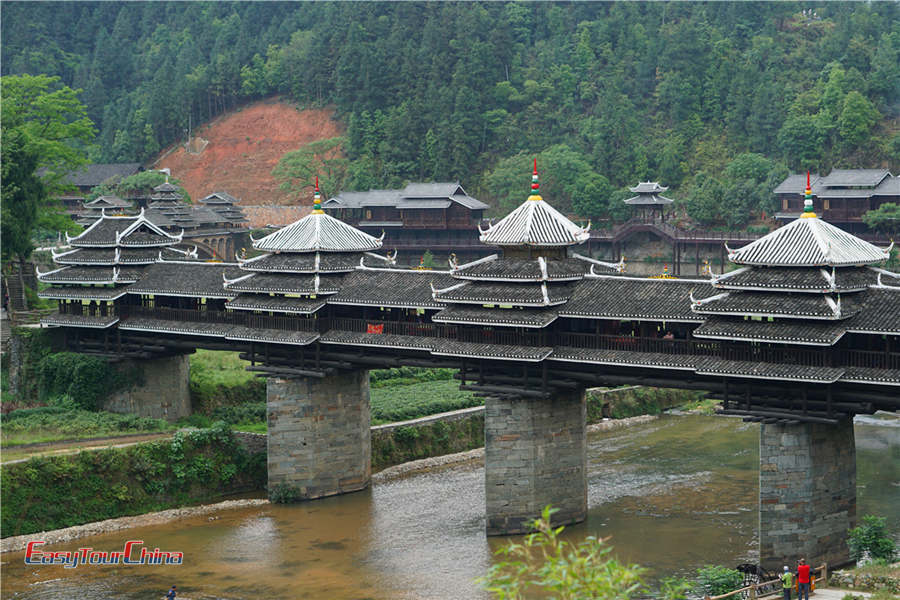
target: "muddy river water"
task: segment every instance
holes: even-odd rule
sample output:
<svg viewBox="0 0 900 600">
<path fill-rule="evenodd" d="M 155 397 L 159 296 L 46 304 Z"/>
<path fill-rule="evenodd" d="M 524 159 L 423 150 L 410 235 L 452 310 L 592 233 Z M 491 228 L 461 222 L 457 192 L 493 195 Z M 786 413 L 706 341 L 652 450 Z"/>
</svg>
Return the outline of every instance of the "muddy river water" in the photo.
<svg viewBox="0 0 900 600">
<path fill-rule="evenodd" d="M 413 475 L 377 485 L 368 491 L 296 505 L 232 510 L 157 526 L 132 529 L 57 545 L 53 549 L 73 550 L 87 546 L 106 551 L 121 550 L 127 540 L 142 540 L 146 547 L 185 553 L 183 566 L 83 566 L 73 570 L 55 566 L 27 566 L 22 552 L 2 555 L 2 598 L 38 599 L 116 598 L 126 600 L 161 598 L 172 584 L 179 585 L 179 598 L 202 599 L 463 599 L 487 597 L 474 581 L 493 561 L 492 552 L 506 540 L 484 536 L 484 467 L 471 463 Z M 708 563 L 731 565 L 754 560 L 757 550 L 758 426 L 727 417 L 667 416 L 652 422 L 589 436 L 589 516 L 585 523 L 567 528 L 565 534 L 575 541 L 589 535 L 608 537 L 620 559 L 648 567 L 650 581 L 674 574 L 686 575 Z M 888 516 L 893 531 L 900 529 L 900 419 L 857 419 L 858 512 Z"/>
</svg>

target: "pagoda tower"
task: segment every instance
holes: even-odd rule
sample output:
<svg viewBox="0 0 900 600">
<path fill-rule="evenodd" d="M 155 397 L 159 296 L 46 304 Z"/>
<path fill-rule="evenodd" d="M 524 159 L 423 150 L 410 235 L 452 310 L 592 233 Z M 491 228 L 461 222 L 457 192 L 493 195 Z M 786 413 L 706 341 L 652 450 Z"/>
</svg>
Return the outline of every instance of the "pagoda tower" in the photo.
<svg viewBox="0 0 900 600">
<path fill-rule="evenodd" d="M 37 272 L 38 279 L 53 286 L 40 292 L 39 297 L 58 300 L 58 313 L 42 319 L 42 324 L 106 329 L 119 321 L 115 301 L 125 296 L 127 286 L 138 281 L 147 266 L 157 261 L 161 251 L 181 242 L 181 235 L 176 236 L 167 233 L 145 218 L 143 209 L 138 216 L 108 216 L 102 210 L 100 218 L 78 236 L 65 238 L 72 249 L 65 252 L 52 252 L 53 260 L 59 267 L 46 273 Z"/>
<path fill-rule="evenodd" d="M 282 371 L 267 378 L 268 460 L 268 486 L 271 494 L 286 489 L 296 499 L 311 499 L 360 490 L 368 486 L 371 476 L 371 454 L 368 370 L 350 369 L 332 373 L 307 371 L 295 376 Z M 254 315 L 248 316 L 246 327 L 233 327 L 227 339 L 294 345 L 290 351 L 318 340 L 317 314 L 326 304 L 326 298 L 338 292 L 346 274 L 356 269 L 370 252 L 381 247 L 382 241 L 324 213 L 317 179 L 312 213 L 261 239 L 252 239 L 253 248 L 265 253 L 247 260 L 240 260 L 240 268 L 247 274 L 224 282 L 225 289 L 238 294 L 225 305 L 229 311 L 248 311 L 267 315 L 267 323 L 281 315 L 286 317 L 276 329 L 254 326 Z"/>
<path fill-rule="evenodd" d="M 725 395 L 722 413 L 739 415 L 762 422 L 760 433 L 760 552 L 762 565 L 772 568 L 807 556 L 833 564 L 842 564 L 850 558 L 843 540 L 847 530 L 855 526 L 856 470 L 853 419 L 831 400 L 832 383 L 861 381 L 896 385 L 900 380 L 899 372 L 846 365 L 838 353 L 851 346 L 842 342 L 858 334 L 889 331 L 900 333 L 900 322 L 877 306 L 891 306 L 884 295 L 900 293 L 900 287 L 883 285 L 882 276 L 898 277 L 877 267 L 888 259 L 890 249 L 881 249 L 821 220 L 814 212 L 808 177 L 802 217 L 727 255 L 741 268 L 710 279 L 718 294 L 692 301 L 692 311 L 707 318 L 693 333 L 693 337 L 721 341 L 722 358 L 712 358 L 697 368 L 698 374 L 786 380 L 800 383 L 786 386 L 780 401 L 785 409 Z M 815 366 L 800 357 L 812 346 L 823 361 Z M 889 351 L 889 336 L 879 335 L 882 351 Z M 827 386 L 824 398 L 817 392 L 817 386 Z M 791 419 L 800 411 L 804 422 Z M 755 355 L 747 357 L 748 346 Z"/>
<path fill-rule="evenodd" d="M 651 182 L 640 182 L 637 186 L 629 188 L 631 192 L 638 195 L 624 200 L 625 204 L 636 208 L 640 213 L 642 218 L 646 219 L 650 218 L 665 221 L 666 207 L 673 204 L 673 200 L 662 195 L 662 192 L 666 192 L 670 188 L 662 186 L 657 182 Z"/>
<path fill-rule="evenodd" d="M 522 382 L 545 381 L 523 391 L 478 385 L 472 388 L 488 395 L 485 402 L 485 449 L 486 530 L 489 536 L 527 532 L 529 522 L 549 503 L 559 510 L 554 515 L 554 524 L 576 523 L 585 519 L 587 508 L 585 413 L 584 389 L 547 389 L 547 362 L 543 362 L 552 352 L 546 330 L 558 317 L 558 308 L 567 302 L 575 285 L 593 267 L 600 266 L 608 272 L 616 272 L 616 266 L 568 254 L 568 248 L 588 240 L 588 227 L 579 227 L 542 199 L 535 159 L 530 196 L 522 205 L 480 234 L 481 242 L 502 248 L 502 256 L 494 255 L 461 266 L 451 260 L 451 276 L 457 283 L 443 289 L 433 289 L 434 300 L 449 305 L 432 317 L 434 322 L 459 324 L 459 340 L 445 340 L 431 354 L 515 362 L 522 366 L 521 376 L 510 362 L 497 363 L 500 370 Z M 465 361 L 461 375 L 466 388 Z"/>
</svg>

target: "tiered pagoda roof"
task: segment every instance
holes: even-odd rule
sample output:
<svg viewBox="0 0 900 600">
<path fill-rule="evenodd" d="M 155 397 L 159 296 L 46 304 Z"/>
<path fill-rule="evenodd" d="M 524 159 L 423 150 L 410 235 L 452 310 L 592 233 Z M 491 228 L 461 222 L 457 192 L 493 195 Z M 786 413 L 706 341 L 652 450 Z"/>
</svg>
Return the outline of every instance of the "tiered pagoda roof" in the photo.
<svg viewBox="0 0 900 600">
<path fill-rule="evenodd" d="M 241 273 L 236 277 L 225 279 L 224 288 L 235 297 L 226 306 L 232 310 L 264 311 L 289 314 L 313 314 L 325 305 L 323 297 L 339 293 L 344 276 L 359 266 L 370 251 L 381 247 L 381 240 L 358 230 L 324 213 L 321 208 L 319 187 L 316 181 L 314 209 L 309 215 L 263 238 L 251 240 L 254 248 L 266 252 L 259 256 L 245 260 L 239 259 Z M 244 332 L 242 340 L 253 332 Z M 259 341 L 271 341 L 268 337 Z"/>
<path fill-rule="evenodd" d="M 661 186 L 658 182 L 641 182 L 635 187 L 629 188 L 630 192 L 638 194 L 636 196 L 626 199 L 625 204 L 638 206 L 657 205 L 668 205 L 674 202 L 672 199 L 662 196 L 661 193 L 666 191 L 670 188 Z"/>
<path fill-rule="evenodd" d="M 46 324 L 80 326 L 109 327 L 119 320 L 106 311 L 106 302 L 112 302 L 126 293 L 124 286 L 138 281 L 147 266 L 155 262 L 163 252 L 181 241 L 181 236 L 170 235 L 148 220 L 143 211 L 137 216 L 108 216 L 104 214 L 82 233 L 75 237 L 65 236 L 72 249 L 62 252 L 52 252 L 54 261 L 59 267 L 45 273 L 37 272 L 38 280 L 54 285 L 38 293 L 40 297 L 70 302 L 79 300 L 91 303 L 91 311 L 99 301 L 103 307 L 103 314 L 58 314 L 47 320 Z"/>
<path fill-rule="evenodd" d="M 708 318 L 693 333 L 698 338 L 798 345 L 829 346 L 836 344 L 847 332 L 854 330 L 853 322 L 871 321 L 871 312 L 865 305 L 880 293 L 870 288 L 878 279 L 878 271 L 870 268 L 889 259 L 889 251 L 875 246 L 823 221 L 813 212 L 810 187 L 807 182 L 804 216 L 736 251 L 729 251 L 729 259 L 742 268 L 713 278 L 711 282 L 717 293 L 702 299 L 693 298 L 692 311 Z"/>
<path fill-rule="evenodd" d="M 540 188 L 535 160 L 531 196 L 515 210 L 482 233 L 481 242 L 506 248 L 504 256 L 493 255 L 461 266 L 451 259 L 452 284 L 438 288 L 432 284 L 434 300 L 448 306 L 431 317 L 435 322 L 444 323 L 537 329 L 546 327 L 556 320 L 561 306 L 565 305 L 573 295 L 577 282 L 582 280 L 595 263 L 604 266 L 612 273 L 615 266 L 579 257 L 567 257 L 559 252 L 560 248 L 581 243 L 588 238 L 588 229 L 577 226 L 543 200 L 539 193 Z M 448 342 L 434 352 L 443 355 L 476 356 L 480 351 L 483 356 L 490 343 L 476 344 L 457 342 Z M 536 353 L 510 347 L 505 350 L 510 358 L 525 360 L 540 360 L 550 354 L 550 348 L 540 347 Z M 489 352 L 490 357 L 497 357 L 499 346 Z"/>
</svg>

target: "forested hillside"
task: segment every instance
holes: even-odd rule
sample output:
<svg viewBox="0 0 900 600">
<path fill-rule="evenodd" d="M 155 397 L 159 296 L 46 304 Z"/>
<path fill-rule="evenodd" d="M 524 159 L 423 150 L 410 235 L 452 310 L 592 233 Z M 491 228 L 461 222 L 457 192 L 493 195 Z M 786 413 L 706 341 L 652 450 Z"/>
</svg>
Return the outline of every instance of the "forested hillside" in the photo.
<svg viewBox="0 0 900 600">
<path fill-rule="evenodd" d="M 184 137 L 187 129 L 250 100 L 278 93 L 304 106 L 333 105 L 347 127 L 338 186 L 349 189 L 402 185 L 405 180 L 461 179 L 470 191 L 499 206 L 518 201 L 527 190 L 528 156 L 541 155 L 546 195 L 562 208 L 591 216 L 606 216 L 615 189 L 650 177 L 675 187 L 697 220 L 738 223 L 772 207 L 771 189 L 789 168 L 828 172 L 832 167 L 900 167 L 900 6 L 894 2 L 854 3 L 635 3 L 392 3 L 6 2 L 2 3 L 3 73 L 59 74 L 63 83 L 79 89 L 99 132 L 91 157 L 98 162 L 144 160 Z"/>
</svg>

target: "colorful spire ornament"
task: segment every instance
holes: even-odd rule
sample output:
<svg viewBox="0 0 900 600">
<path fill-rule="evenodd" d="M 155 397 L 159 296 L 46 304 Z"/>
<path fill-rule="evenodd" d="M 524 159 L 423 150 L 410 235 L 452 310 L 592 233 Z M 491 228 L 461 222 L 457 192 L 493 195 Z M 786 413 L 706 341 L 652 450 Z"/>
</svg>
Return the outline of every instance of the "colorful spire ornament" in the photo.
<svg viewBox="0 0 900 600">
<path fill-rule="evenodd" d="M 531 186 L 532 192 L 528 199 L 532 201 L 538 201 L 542 200 L 542 198 L 539 191 L 540 189 L 539 179 L 537 169 L 537 160 L 535 156 L 534 161 L 534 167 Z"/>
<path fill-rule="evenodd" d="M 321 207 L 321 197 L 319 187 L 318 177 L 316 175 L 315 180 L 315 188 L 314 199 L 313 214 L 323 214 L 323 211 Z"/>
<path fill-rule="evenodd" d="M 817 216 L 814 211 L 812 198 L 812 194 L 810 182 L 810 172 L 807 170 L 807 182 L 805 192 L 804 207 L 804 211 L 801 217 L 806 218 L 816 218 Z"/>
</svg>

